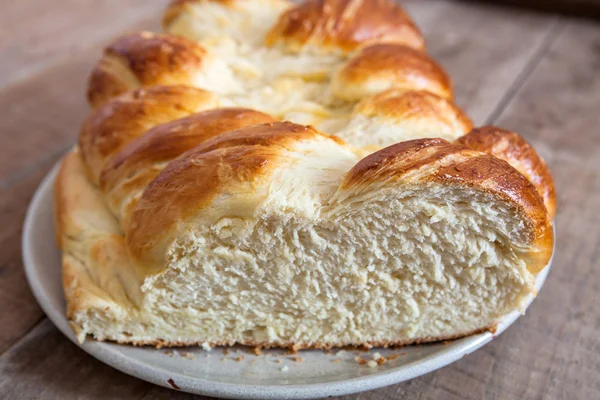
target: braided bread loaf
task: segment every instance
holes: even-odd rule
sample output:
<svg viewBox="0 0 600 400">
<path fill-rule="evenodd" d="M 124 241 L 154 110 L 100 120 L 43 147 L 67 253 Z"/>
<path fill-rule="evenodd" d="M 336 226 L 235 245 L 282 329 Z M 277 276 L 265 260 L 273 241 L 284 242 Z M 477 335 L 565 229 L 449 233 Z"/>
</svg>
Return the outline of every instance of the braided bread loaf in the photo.
<svg viewBox="0 0 600 400">
<path fill-rule="evenodd" d="M 449 339 L 493 328 L 506 313 L 520 309 L 533 290 L 534 276 L 548 263 L 553 245 L 554 186 L 548 167 L 532 147 L 517 134 L 492 127 L 474 129 L 465 114 L 452 103 L 452 88 L 446 73 L 426 54 L 422 35 L 400 6 L 390 0 L 315 0 L 296 5 L 283 0 L 176 0 L 168 7 L 164 19 L 165 34 L 141 33 L 120 37 L 108 46 L 89 79 L 88 98 L 93 109 L 81 129 L 78 145 L 64 160 L 54 188 L 57 237 L 62 251 L 67 315 L 80 340 L 91 334 L 95 339 L 162 346 L 201 344 L 312 347 L 406 344 Z"/>
</svg>

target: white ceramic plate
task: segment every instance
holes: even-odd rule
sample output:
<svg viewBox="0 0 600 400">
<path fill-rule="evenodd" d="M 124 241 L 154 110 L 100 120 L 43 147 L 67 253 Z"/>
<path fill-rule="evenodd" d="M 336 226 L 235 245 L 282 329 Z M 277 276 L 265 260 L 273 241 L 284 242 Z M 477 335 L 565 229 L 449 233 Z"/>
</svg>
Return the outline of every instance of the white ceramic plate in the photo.
<svg viewBox="0 0 600 400">
<path fill-rule="evenodd" d="M 493 339 L 493 335 L 488 332 L 443 344 L 412 346 L 397 350 L 373 349 L 367 353 L 352 351 L 327 353 L 322 351 L 304 351 L 297 355 L 303 359 L 295 361 L 282 350 L 263 351 L 262 355 L 258 356 L 241 347 L 230 350 L 228 355 L 218 348 L 209 352 L 196 348 L 179 349 L 171 352 L 165 349 L 143 348 L 87 340 L 83 345 L 78 344 L 64 315 L 65 305 L 61 283 L 60 253 L 55 246 L 53 224 L 52 201 L 52 188 L 57 168 L 55 167 L 48 175 L 37 190 L 27 214 L 23 235 L 23 252 L 25 269 L 29 283 L 37 300 L 47 315 L 66 336 L 94 357 L 119 370 L 152 383 L 193 393 L 226 398 L 271 399 L 301 399 L 334 396 L 373 389 L 412 379 L 447 365 L 476 350 Z M 370 359 L 377 351 L 385 357 L 395 353 L 398 357 L 374 368 L 358 364 L 355 359 L 359 355 L 364 359 Z M 520 313 L 512 313 L 499 326 L 496 335 L 500 334 L 519 317 Z M 550 263 L 537 278 L 537 289 L 541 289 L 550 267 Z"/>
</svg>

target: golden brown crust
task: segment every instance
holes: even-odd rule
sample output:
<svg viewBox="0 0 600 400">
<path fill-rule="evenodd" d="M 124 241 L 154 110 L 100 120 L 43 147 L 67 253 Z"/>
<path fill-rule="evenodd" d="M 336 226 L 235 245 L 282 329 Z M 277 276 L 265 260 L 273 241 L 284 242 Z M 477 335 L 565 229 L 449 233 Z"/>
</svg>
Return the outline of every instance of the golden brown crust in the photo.
<svg viewBox="0 0 600 400">
<path fill-rule="evenodd" d="M 213 137 L 229 131 L 236 130 L 249 125 L 260 124 L 275 121 L 271 116 L 252 110 L 240 108 L 220 108 L 196 114 L 157 126 L 122 148 L 105 166 L 101 173 L 100 188 L 107 196 L 110 203 L 121 201 L 130 194 L 132 190 L 142 191 L 160 172 L 163 164 L 168 162 Z M 133 207 L 135 203 L 131 202 L 128 207 Z"/>
<path fill-rule="evenodd" d="M 141 282 L 130 263 L 124 239 L 116 221 L 106 207 L 98 190 L 87 180 L 78 150 L 76 148 L 65 156 L 55 182 L 55 205 L 61 223 L 56 227 L 62 254 L 62 280 L 66 303 L 66 316 L 79 341 L 84 341 L 85 333 L 82 327 L 82 320 L 93 314 L 102 313 L 112 320 L 126 318 L 135 307 L 134 303 L 141 297 Z"/>
<path fill-rule="evenodd" d="M 379 116 L 395 120 L 404 120 L 416 118 L 426 121 L 436 121 L 446 126 L 452 127 L 452 130 L 459 134 L 469 132 L 472 128 L 472 122 L 462 110 L 448 100 L 425 91 L 405 91 L 397 89 L 390 89 L 370 98 L 364 100 L 355 106 L 355 112 L 370 117 Z"/>
<path fill-rule="evenodd" d="M 427 337 L 398 341 L 370 341 L 362 343 L 327 343 L 319 342 L 305 345 L 301 345 L 294 343 L 274 343 L 249 341 L 209 343 L 205 341 L 192 341 L 188 342 L 178 341 L 168 341 L 160 339 L 145 341 L 129 341 L 121 340 L 115 341 L 121 344 L 130 344 L 136 346 L 152 346 L 157 348 L 172 347 L 179 347 L 200 346 L 208 344 L 212 347 L 219 347 L 241 345 L 260 349 L 279 348 L 286 348 L 294 352 L 299 350 L 324 349 L 351 347 L 365 349 L 376 347 L 380 348 L 401 347 L 418 344 L 424 344 L 454 340 L 469 336 L 486 332 L 495 333 L 498 325 L 494 323 L 484 327 L 470 331 L 441 337 Z"/>
<path fill-rule="evenodd" d="M 531 249 L 526 256 L 530 272 L 537 273 L 547 264 L 552 254 L 553 242 L 553 230 L 543 200 L 531 182 L 504 160 L 458 145 L 449 143 L 442 139 L 417 139 L 396 144 L 367 156 L 348 172 L 340 186 L 345 189 L 366 187 L 375 182 L 387 182 L 398 181 L 412 172 L 419 171 L 412 180 L 432 181 L 445 185 L 453 185 L 476 188 L 513 204 L 521 215 L 530 233 Z"/>
<path fill-rule="evenodd" d="M 111 98 L 135 88 L 161 84 L 165 85 L 188 84 L 193 81 L 194 76 L 202 69 L 206 55 L 206 51 L 194 42 L 181 37 L 147 32 L 140 32 L 119 37 L 105 48 L 103 57 L 96 65 L 90 77 L 88 85 L 88 100 L 93 107 L 97 107 L 103 104 Z"/>
<path fill-rule="evenodd" d="M 68 200 L 66 197 L 66 187 L 64 186 L 71 184 L 64 178 L 65 172 L 67 156 L 61 163 L 54 185 L 53 196 L 53 208 L 54 230 L 55 237 L 58 248 L 62 250 L 63 248 L 63 237 L 66 232 L 67 234 L 67 223 L 69 216 Z"/>
<path fill-rule="evenodd" d="M 255 185 L 274 169 L 280 167 L 277 162 L 282 152 L 295 142 L 317 138 L 339 141 L 339 139 L 323 134 L 309 127 L 286 122 L 277 122 L 251 126 L 215 137 L 203 143 L 166 166 L 147 188 L 136 206 L 126 233 L 128 249 L 137 263 L 148 266 L 148 273 L 156 273 L 165 266 L 163 260 L 166 243 L 174 234 L 173 230 L 179 221 L 187 220 L 211 203 L 217 195 L 227 196 L 243 187 L 249 198 L 256 195 Z M 239 208 L 238 212 L 242 215 L 246 210 Z"/>
<path fill-rule="evenodd" d="M 385 148 L 363 158 L 347 173 L 341 185 L 344 189 L 352 187 L 363 186 L 378 180 L 388 180 L 400 177 L 410 171 L 429 166 L 453 154 L 462 154 L 466 149 L 461 146 L 454 146 L 443 139 L 435 138 L 433 139 L 419 139 L 402 142 Z M 471 151 L 471 155 L 476 153 Z"/>
<path fill-rule="evenodd" d="M 341 95 L 348 93 L 349 100 L 359 99 L 367 95 L 372 95 L 389 88 L 399 88 L 405 90 L 424 90 L 447 99 L 453 98 L 451 81 L 443 69 L 427 54 L 404 45 L 392 43 L 374 45 L 364 48 L 347 62 L 336 76 L 335 81 L 340 87 Z M 349 85 L 360 87 L 361 90 L 342 90 Z"/>
<path fill-rule="evenodd" d="M 485 126 L 483 127 L 474 129 L 466 135 L 458 139 L 457 143 L 459 143 L 470 148 L 478 150 L 504 160 L 516 169 L 528 179 L 535 187 L 544 200 L 550 218 L 554 219 L 556 208 L 556 199 L 555 188 L 553 178 L 548 167 L 543 159 L 527 141 L 517 133 L 505 130 L 492 126 Z"/>
<path fill-rule="evenodd" d="M 325 51 L 338 50 L 349 52 L 364 44 L 388 42 L 400 43 L 416 49 L 424 49 L 425 45 L 423 37 L 414 23 L 397 3 L 390 0 L 312 0 L 299 5 L 285 12 L 266 37 L 266 45 L 284 44 L 289 51 L 300 51 L 304 46 L 314 45 Z"/>
<path fill-rule="evenodd" d="M 99 108 L 91 112 L 85 121 L 80 133 L 78 142 L 88 175 L 93 183 L 97 184 L 102 169 L 106 162 L 124 146 L 134 139 L 142 135 L 153 126 L 187 116 L 201 110 L 218 106 L 219 102 L 217 96 L 203 90 L 181 85 L 172 86 L 156 86 L 146 89 L 138 89 L 111 100 Z"/>
<path fill-rule="evenodd" d="M 83 172 L 84 168 L 81 159 L 79 150 L 76 148 L 65 156 L 61 163 L 54 185 L 53 199 L 55 226 L 55 231 L 58 245 L 62 250 L 64 237 L 78 236 L 89 227 L 88 220 L 93 219 L 98 208 L 104 208 L 104 203 L 100 195 L 93 190 L 82 190 L 92 186 Z M 114 217 L 110 216 L 95 222 L 94 227 L 110 234 L 120 233 Z"/>
<path fill-rule="evenodd" d="M 188 5 L 194 3 L 198 3 L 203 0 L 171 0 L 164 14 L 162 22 L 162 26 L 166 27 L 172 23 L 180 14 L 186 11 Z M 233 4 L 236 0 L 207 0 L 210 1 L 220 3 L 224 5 L 229 5 Z"/>
<path fill-rule="evenodd" d="M 151 130 L 126 146 L 113 158 L 102 172 L 101 185 L 102 190 L 112 187 L 115 183 L 126 175 L 132 173 L 131 169 L 137 170 L 143 168 L 147 165 L 169 161 L 213 137 L 229 131 L 236 130 L 249 125 L 261 124 L 276 121 L 271 116 L 257 111 L 241 108 L 221 108 L 203 112 L 160 125 Z"/>
<path fill-rule="evenodd" d="M 138 282 L 133 278 L 123 236 L 119 229 L 117 222 L 107 209 L 98 190 L 87 179 L 78 149 L 74 148 L 63 160 L 55 181 L 54 192 L 55 228 L 58 244 L 62 251 L 62 268 L 63 286 L 67 303 L 67 318 L 72 319 L 80 312 L 86 312 L 94 308 L 104 309 L 108 305 L 118 304 L 126 306 L 129 302 L 129 296 L 139 291 Z M 123 288 L 123 284 L 130 286 L 128 294 Z"/>
</svg>

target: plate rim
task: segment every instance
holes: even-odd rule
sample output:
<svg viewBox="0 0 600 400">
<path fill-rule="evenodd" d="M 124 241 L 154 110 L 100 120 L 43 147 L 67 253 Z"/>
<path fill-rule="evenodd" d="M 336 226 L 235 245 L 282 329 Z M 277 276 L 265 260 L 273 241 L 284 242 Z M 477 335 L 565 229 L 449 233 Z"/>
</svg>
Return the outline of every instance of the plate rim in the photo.
<svg viewBox="0 0 600 400">
<path fill-rule="evenodd" d="M 516 311 L 505 317 L 494 334 L 486 332 L 468 337 L 469 341 L 455 346 L 449 346 L 440 353 L 432 355 L 383 371 L 359 377 L 324 383 L 281 385 L 254 385 L 219 382 L 170 372 L 155 365 L 145 363 L 114 350 L 115 343 L 87 340 L 81 345 L 77 340 L 65 317 L 64 312 L 53 307 L 47 290 L 38 278 L 36 265 L 33 259 L 34 250 L 32 233 L 36 223 L 35 216 L 39 214 L 42 202 L 49 199 L 53 204 L 54 200 L 52 194 L 54 181 L 61 163 L 62 157 L 51 169 L 38 186 L 28 206 L 21 236 L 21 248 L 26 279 L 36 300 L 46 315 L 65 336 L 83 350 L 100 361 L 126 374 L 170 389 L 174 389 L 166 380 L 171 379 L 176 380 L 179 391 L 222 398 L 259 399 L 307 399 L 356 393 L 375 389 L 407 381 L 444 367 L 481 348 L 503 332 L 519 318 L 531 304 L 535 297 L 531 295 L 523 312 Z M 536 276 L 536 286 L 538 293 L 543 286 L 551 267 L 556 243 L 555 238 L 552 257 L 542 271 Z"/>
</svg>

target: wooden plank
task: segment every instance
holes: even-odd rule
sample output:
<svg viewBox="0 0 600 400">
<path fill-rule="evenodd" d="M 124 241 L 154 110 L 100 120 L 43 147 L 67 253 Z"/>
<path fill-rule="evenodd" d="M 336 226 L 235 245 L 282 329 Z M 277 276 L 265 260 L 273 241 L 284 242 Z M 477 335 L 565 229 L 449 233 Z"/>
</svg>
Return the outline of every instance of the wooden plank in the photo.
<svg viewBox="0 0 600 400">
<path fill-rule="evenodd" d="M 48 319 L 44 319 L 16 345 L 0 357 L 0 399 L 68 399 L 75 398 L 86 399 L 127 398 L 147 400 L 169 399 L 188 400 L 201 400 L 210 398 L 182 393 L 148 383 L 115 370 L 90 356 L 68 340 L 52 324 Z"/>
<path fill-rule="evenodd" d="M 0 219 L 3 228 L 0 232 L 0 301 L 2 308 L 0 315 L 0 355 L 43 318 L 43 314 L 32 295 L 25 278 L 21 259 L 20 242 L 22 225 L 27 206 L 37 186 L 56 159 L 50 159 L 41 166 L 38 170 L 9 189 L 0 190 Z"/>
<path fill-rule="evenodd" d="M 131 0 L 126 1 L 114 0 L 59 0 L 51 1 L 21 0 L 19 1 L 5 1 L 0 4 L 0 13 L 2 20 L 0 30 L 0 88 L 20 79 L 25 78 L 42 70 L 49 65 L 66 56 L 73 56 L 90 47 L 93 43 L 102 42 L 111 37 L 129 29 L 141 20 L 147 20 L 158 15 L 167 4 L 167 0 L 159 1 Z"/>
<path fill-rule="evenodd" d="M 32 331 L 18 344 L 0 358 L 0 399 L 62 399 L 85 398 L 112 399 L 121 398 L 125 399 L 140 397 L 148 390 L 149 384 L 120 372 L 89 356 L 68 340 L 55 328 L 49 320 L 45 320 Z"/>
<path fill-rule="evenodd" d="M 428 50 L 447 70 L 454 83 L 457 104 L 462 107 L 478 126 L 483 124 L 499 102 L 504 94 L 530 62 L 538 56 L 537 50 L 543 45 L 546 37 L 557 28 L 557 18 L 536 13 L 491 5 L 446 1 L 434 2 L 435 8 L 432 12 L 427 12 L 433 3 L 429 1 L 407 2 L 406 8 L 421 27 L 427 41 Z"/>
</svg>

